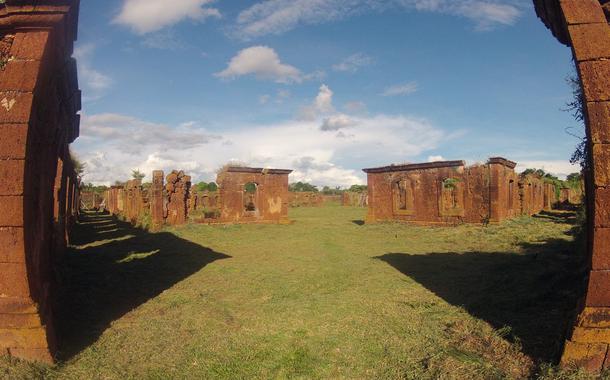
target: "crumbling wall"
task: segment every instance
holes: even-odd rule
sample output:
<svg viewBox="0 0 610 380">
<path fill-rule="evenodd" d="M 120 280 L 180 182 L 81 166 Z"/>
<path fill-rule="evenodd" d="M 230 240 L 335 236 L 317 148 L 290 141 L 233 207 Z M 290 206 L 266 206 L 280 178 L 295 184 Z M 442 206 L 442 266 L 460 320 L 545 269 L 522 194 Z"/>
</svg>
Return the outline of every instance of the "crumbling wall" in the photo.
<svg viewBox="0 0 610 380">
<path fill-rule="evenodd" d="M 60 167 L 67 162 L 68 145 L 78 136 L 79 122 L 77 114 L 80 104 L 75 61 L 71 58 L 76 31 L 76 13 L 79 1 L 59 0 L 37 2 L 38 6 L 25 5 L 23 1 L 9 0 L 0 5 L 0 57 L 2 61 L 0 67 L 0 161 L 0 353 L 7 353 L 19 357 L 50 362 L 56 347 L 54 330 L 55 288 L 53 269 L 57 253 L 53 250 L 63 244 L 66 237 L 63 224 L 68 224 L 78 198 L 77 183 L 73 174 Z"/>
<path fill-rule="evenodd" d="M 535 174 L 529 174 L 522 176 L 519 180 L 519 190 L 521 206 L 521 214 L 531 216 L 539 213 L 544 210 L 550 210 L 555 202 L 556 197 L 555 192 L 554 185 L 547 183 L 540 177 Z"/>
<path fill-rule="evenodd" d="M 161 227 L 164 223 L 164 172 L 160 170 L 155 170 L 157 171 L 153 171 L 153 176 L 152 183 L 150 191 L 150 209 L 152 225 L 152 229 L 157 229 Z"/>
<path fill-rule="evenodd" d="M 345 191 L 342 195 L 342 203 L 341 201 L 342 206 L 359 207 L 368 207 L 368 193 L 362 192 L 353 192 Z"/>
<path fill-rule="evenodd" d="M 124 189 L 125 202 L 125 206 L 123 212 L 124 217 L 129 221 L 134 224 L 139 220 L 145 210 L 143 200 L 142 187 L 141 180 L 138 179 L 128 180 Z"/>
<path fill-rule="evenodd" d="M 219 173 L 216 182 L 219 186 L 221 205 L 221 211 L 220 222 L 227 223 L 270 222 L 283 223 L 288 221 L 288 203 L 289 199 L 288 182 L 288 176 L 291 170 L 233 167 L 228 167 L 227 169 Z M 249 193 L 245 187 L 249 184 L 254 184 L 255 191 Z"/>
<path fill-rule="evenodd" d="M 518 187 L 518 176 L 514 171 L 515 163 L 502 158 L 490 158 L 488 164 L 466 167 L 464 161 L 453 161 L 391 166 L 364 170 L 368 175 L 369 201 L 368 222 L 395 220 L 421 224 L 444 224 L 497 222 L 520 215 L 521 209 Z"/>
<path fill-rule="evenodd" d="M 178 225 L 187 223 L 188 208 L 189 192 L 190 192 L 191 180 L 190 176 L 185 175 L 183 171 L 174 170 L 166 177 L 166 188 L 168 201 L 167 206 L 166 222 L 170 225 Z"/>
<path fill-rule="evenodd" d="M 317 192 L 289 192 L 289 207 L 316 207 L 320 206 L 325 202 L 321 194 Z"/>
</svg>

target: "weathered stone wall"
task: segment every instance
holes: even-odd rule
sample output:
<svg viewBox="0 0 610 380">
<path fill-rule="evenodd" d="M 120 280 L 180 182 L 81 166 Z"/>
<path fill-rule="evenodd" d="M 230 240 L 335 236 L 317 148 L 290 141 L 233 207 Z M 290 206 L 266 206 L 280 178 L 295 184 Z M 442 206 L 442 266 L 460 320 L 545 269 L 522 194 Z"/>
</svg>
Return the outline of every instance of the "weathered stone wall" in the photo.
<svg viewBox="0 0 610 380">
<path fill-rule="evenodd" d="M 588 147 L 591 171 L 586 176 L 587 207 L 589 224 L 589 246 L 591 258 L 591 269 L 588 280 L 588 289 L 575 325 L 566 343 L 562 360 L 564 364 L 575 363 L 595 372 L 607 367 L 610 360 L 608 354 L 610 343 L 610 87 L 610 27 L 608 23 L 608 1 L 588 0 L 534 0 L 538 15 L 560 41 L 571 46 L 583 90 L 585 121 L 589 143 Z"/>
<path fill-rule="evenodd" d="M 220 221 L 226 223 L 271 222 L 282 223 L 288 221 L 288 205 L 289 201 L 288 176 L 291 170 L 234 167 L 230 167 L 218 174 L 216 182 L 219 186 L 221 202 L 221 212 Z M 248 183 L 256 184 L 256 191 L 252 193 L 245 191 Z"/>
<path fill-rule="evenodd" d="M 539 213 L 544 210 L 550 210 L 557 200 L 555 192 L 554 185 L 547 183 L 537 175 L 533 174 L 527 174 L 529 175 L 521 176 L 519 183 L 519 190 L 522 215 L 534 215 Z"/>
<path fill-rule="evenodd" d="M 124 190 L 124 209 L 122 213 L 127 220 L 134 224 L 137 222 L 142 215 L 145 209 L 143 202 L 142 186 L 141 182 L 142 181 L 138 179 L 128 180 Z"/>
<path fill-rule="evenodd" d="M 519 193 L 518 176 L 514 171 L 515 163 L 502 158 L 493 158 L 485 165 L 466 167 L 464 161 L 453 161 L 383 167 L 364 170 L 368 177 L 368 189 L 369 209 L 367 217 L 368 222 L 396 220 L 421 224 L 445 224 L 498 222 L 521 214 L 521 207 Z"/>
<path fill-rule="evenodd" d="M 289 192 L 289 207 L 316 207 L 320 206 L 325 202 L 321 194 L 317 192 Z"/>
<path fill-rule="evenodd" d="M 72 222 L 78 202 L 78 181 L 67 163 L 69 158 L 67 146 L 78 136 L 79 122 L 77 114 L 80 104 L 75 61 L 71 58 L 76 31 L 76 13 L 79 1 L 59 0 L 38 1 L 36 6 L 24 5 L 24 1 L 8 0 L 0 6 L 0 58 L 2 62 L 0 74 L 0 206 L 0 351 L 19 357 L 50 362 L 56 346 L 53 317 L 55 308 L 53 266 L 67 237 L 66 229 Z"/>
<path fill-rule="evenodd" d="M 155 170 L 157 171 L 153 171 L 153 176 L 152 185 L 150 191 L 150 209 L 152 224 L 152 229 L 157 229 L 161 227 L 164 223 L 164 172 L 160 170 Z"/>
<path fill-rule="evenodd" d="M 185 175 L 183 171 L 173 170 L 166 178 L 166 182 L 167 200 L 168 198 L 166 221 L 169 225 L 178 225 L 187 223 L 189 197 L 191 182 L 190 176 Z"/>
<path fill-rule="evenodd" d="M 353 192 L 345 191 L 342 195 L 342 206 L 361 207 L 368 207 L 368 193 Z"/>
</svg>

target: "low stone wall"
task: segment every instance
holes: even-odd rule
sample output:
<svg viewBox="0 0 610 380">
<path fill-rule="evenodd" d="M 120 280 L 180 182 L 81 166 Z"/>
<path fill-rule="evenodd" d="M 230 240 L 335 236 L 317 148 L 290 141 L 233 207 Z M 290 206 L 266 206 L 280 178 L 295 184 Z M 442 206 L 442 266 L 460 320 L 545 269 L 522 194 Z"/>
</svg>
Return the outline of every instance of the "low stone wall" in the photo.
<svg viewBox="0 0 610 380">
<path fill-rule="evenodd" d="M 316 207 L 321 206 L 324 202 L 323 196 L 317 192 L 289 192 L 289 207 Z"/>
<path fill-rule="evenodd" d="M 350 192 L 345 191 L 342 195 L 342 206 L 359 207 L 368 207 L 368 193 Z"/>
</svg>

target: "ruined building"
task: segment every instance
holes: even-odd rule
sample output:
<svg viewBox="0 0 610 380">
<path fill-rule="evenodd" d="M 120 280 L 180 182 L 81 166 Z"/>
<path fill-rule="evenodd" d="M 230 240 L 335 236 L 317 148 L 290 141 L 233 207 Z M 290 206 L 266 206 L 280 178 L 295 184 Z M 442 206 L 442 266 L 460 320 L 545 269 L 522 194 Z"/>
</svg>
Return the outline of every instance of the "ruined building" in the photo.
<svg viewBox="0 0 610 380">
<path fill-rule="evenodd" d="M 363 169 L 367 174 L 369 207 L 366 222 L 373 222 L 393 220 L 432 225 L 438 224 L 479 223 L 497 222 L 523 214 L 532 215 L 544 209 L 550 209 L 552 203 L 553 185 L 543 183 L 538 177 L 520 178 L 514 171 L 516 163 L 496 156 L 483 165 L 466 166 L 464 161 L 450 161 L 400 165 Z"/>
<path fill-rule="evenodd" d="M 229 167 L 219 173 L 216 182 L 219 186 L 221 204 L 219 221 L 223 223 L 235 223 L 266 222 L 283 223 L 288 222 L 288 205 L 289 201 L 288 182 L 288 175 L 293 171 L 289 170 L 240 167 Z"/>
</svg>

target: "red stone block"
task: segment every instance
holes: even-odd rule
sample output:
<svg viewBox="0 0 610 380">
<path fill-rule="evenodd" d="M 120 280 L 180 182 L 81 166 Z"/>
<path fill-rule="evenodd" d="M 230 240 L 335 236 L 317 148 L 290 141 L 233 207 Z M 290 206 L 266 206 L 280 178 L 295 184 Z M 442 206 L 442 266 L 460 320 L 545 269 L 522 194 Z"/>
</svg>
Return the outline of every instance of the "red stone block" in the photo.
<svg viewBox="0 0 610 380">
<path fill-rule="evenodd" d="M 2 136 L 2 142 L 0 145 L 0 159 L 24 159 L 26 151 L 26 143 L 28 127 L 27 123 L 19 125 L 0 125 L 0 136 Z"/>
<path fill-rule="evenodd" d="M 610 58 L 610 26 L 605 23 L 598 23 L 596 24 L 586 24 L 572 25 L 568 27 L 569 33 L 574 51 L 575 57 L 577 61 L 584 61 L 602 58 Z"/>
<path fill-rule="evenodd" d="M 610 144 L 593 144 L 592 151 L 592 156 L 594 171 L 594 181 L 595 185 L 599 187 L 610 186 Z"/>
<path fill-rule="evenodd" d="M 21 263 L 25 262 L 25 254 L 24 241 L 23 228 L 15 227 L 0 227 L 0 263 L 8 262 L 17 263 Z"/>
<path fill-rule="evenodd" d="M 575 342 L 584 343 L 601 343 L 610 344 L 610 328 L 597 328 L 577 327 L 573 329 L 571 340 Z"/>
<path fill-rule="evenodd" d="M 18 227 L 24 225 L 23 218 L 23 205 L 24 201 L 22 196 L 0 196 L 0 227 Z"/>
<path fill-rule="evenodd" d="M 12 92 L 0 92 L 0 123 L 29 123 L 32 108 L 33 94 L 29 93 L 22 93 Z"/>
<path fill-rule="evenodd" d="M 566 21 L 569 24 L 603 23 L 607 22 L 604 13 L 598 0 L 560 0 L 561 7 Z"/>
<path fill-rule="evenodd" d="M 0 77 L 0 88 L 4 91 L 14 91 L 33 92 L 36 86 L 39 75 L 38 75 L 40 68 L 40 61 L 10 61 L 5 67 L 4 71 Z"/>
<path fill-rule="evenodd" d="M 583 368 L 591 372 L 598 372 L 602 370 L 608 348 L 608 344 L 598 343 L 580 343 L 569 341 L 567 341 L 564 348 L 564 352 L 562 356 L 561 363 L 562 366 L 566 366 L 575 365 Z"/>
<path fill-rule="evenodd" d="M 23 182 L 25 162 L 24 160 L 0 160 L 0 195 L 23 195 Z"/>
<path fill-rule="evenodd" d="M 606 101 L 610 100 L 610 60 L 602 60 L 600 61 L 590 61 L 580 62 L 578 65 L 580 72 L 584 95 L 587 102 L 591 102 Z"/>
<path fill-rule="evenodd" d="M 591 271 L 590 274 L 587 294 L 586 299 L 586 306 L 591 307 L 606 307 L 610 306 L 610 271 Z"/>
<path fill-rule="evenodd" d="M 11 54 L 15 59 L 32 60 L 41 60 L 44 53 L 45 47 L 48 41 L 49 35 L 49 31 L 42 31 L 38 32 L 17 33 L 11 50 Z"/>
<path fill-rule="evenodd" d="M 594 236 L 592 247 L 592 270 L 610 270 L 610 228 L 595 228 L 593 236 Z"/>
<path fill-rule="evenodd" d="M 0 271 L 3 275 L 0 278 L 0 294 L 7 295 L 14 297 L 30 297 L 27 270 L 24 263 L 0 263 Z"/>
<path fill-rule="evenodd" d="M 24 313 L 26 314 L 35 313 L 39 310 L 30 298 L 18 297 L 0 297 L 0 313 Z"/>
<path fill-rule="evenodd" d="M 38 313 L 34 313 L 22 314 L 4 314 L 0 313 L 0 330 L 5 329 L 11 329 L 32 328 L 41 327 L 42 325 Z"/>
<path fill-rule="evenodd" d="M 587 103 L 587 113 L 589 121 L 589 126 L 591 134 L 592 143 L 610 143 L 610 102 L 593 102 L 591 103 Z"/>
<path fill-rule="evenodd" d="M 53 358 L 51 354 L 47 348 L 9 348 L 9 352 L 11 356 L 25 360 L 30 361 L 35 361 L 49 364 L 53 364 Z"/>
<path fill-rule="evenodd" d="M 29 328 L 7 329 L 0 329 L 0 344 L 10 348 L 15 347 L 42 348 L 47 348 L 47 335 L 45 329 L 40 327 L 36 328 Z"/>
<path fill-rule="evenodd" d="M 577 327 L 586 327 L 593 328 L 606 329 L 610 328 L 610 308 L 602 307 L 585 307 L 578 317 Z"/>
</svg>

